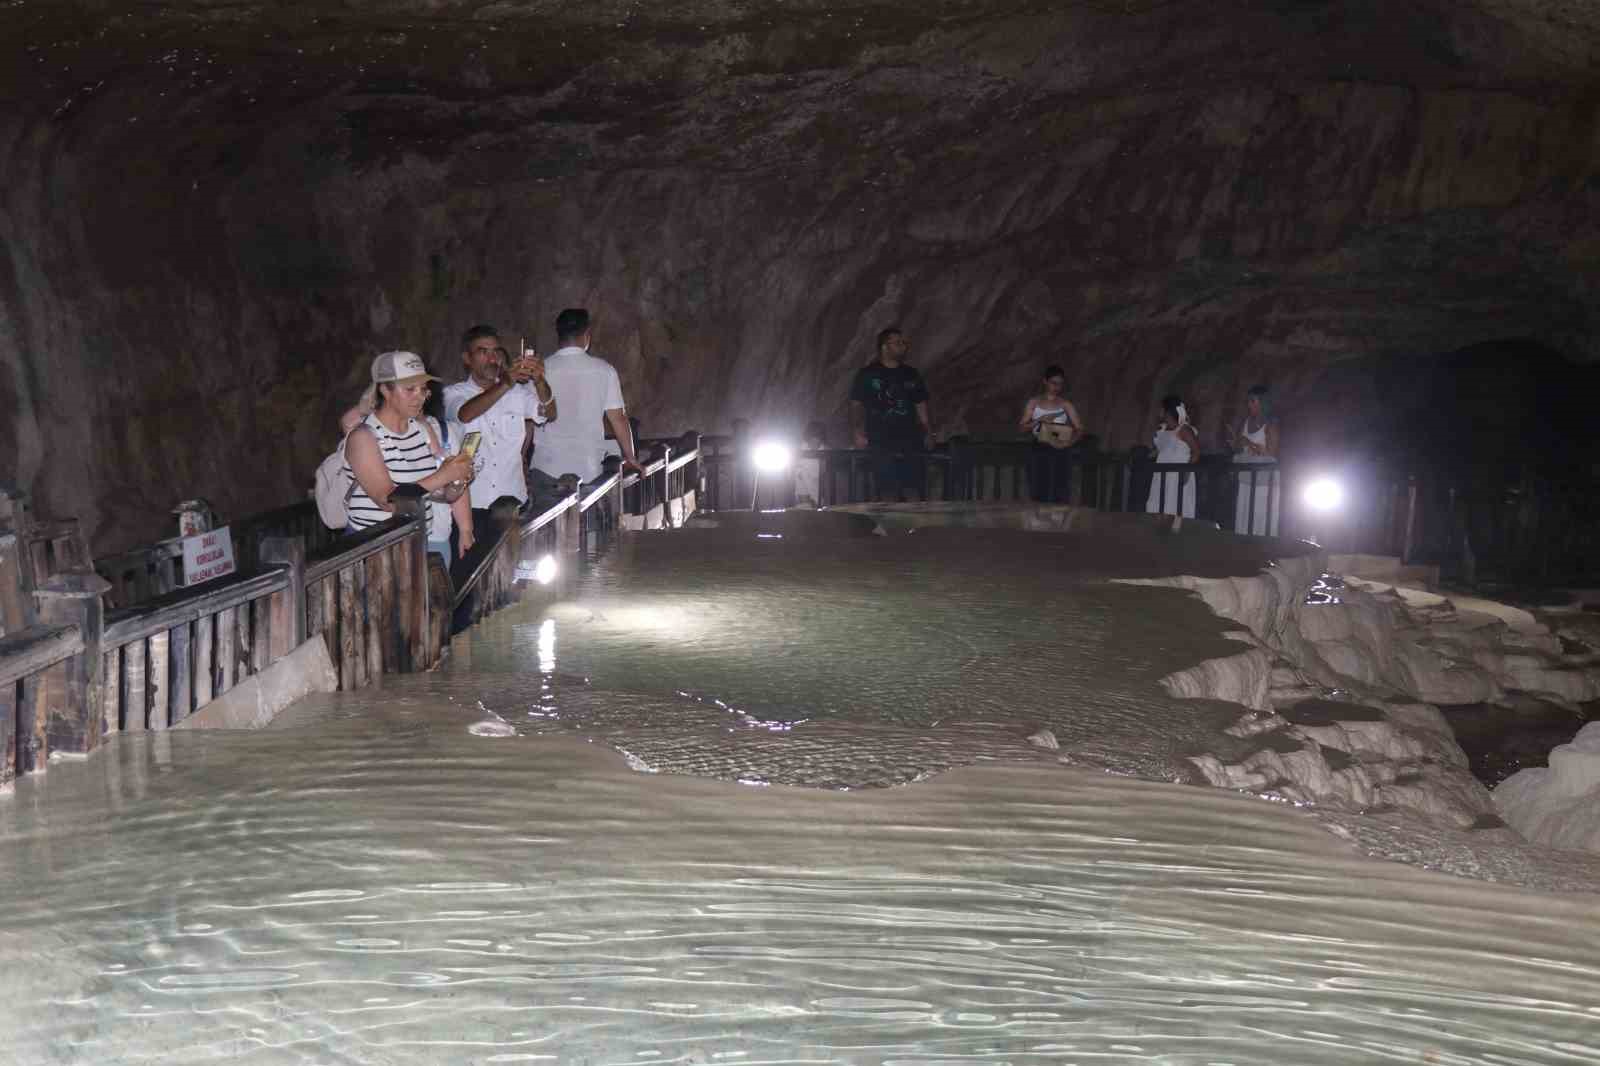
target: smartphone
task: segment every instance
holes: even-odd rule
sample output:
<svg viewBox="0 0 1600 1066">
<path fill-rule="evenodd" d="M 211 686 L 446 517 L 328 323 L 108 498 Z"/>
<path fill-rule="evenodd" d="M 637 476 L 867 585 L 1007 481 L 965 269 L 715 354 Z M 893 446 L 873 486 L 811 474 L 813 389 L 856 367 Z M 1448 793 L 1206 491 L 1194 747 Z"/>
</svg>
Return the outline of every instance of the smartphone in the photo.
<svg viewBox="0 0 1600 1066">
<path fill-rule="evenodd" d="M 472 431 L 465 434 L 462 441 L 462 452 L 470 459 L 475 458 L 475 454 L 481 441 L 482 432 L 476 431 Z"/>
</svg>

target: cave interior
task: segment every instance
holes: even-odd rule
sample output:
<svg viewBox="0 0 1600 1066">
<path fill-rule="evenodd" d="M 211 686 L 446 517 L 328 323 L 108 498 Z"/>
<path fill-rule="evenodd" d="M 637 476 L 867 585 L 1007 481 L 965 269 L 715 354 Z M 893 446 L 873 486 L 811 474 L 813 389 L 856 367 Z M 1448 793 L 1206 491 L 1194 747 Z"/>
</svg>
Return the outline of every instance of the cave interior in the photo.
<svg viewBox="0 0 1600 1066">
<path fill-rule="evenodd" d="M 1406 463 L 1462 463 L 1515 480 L 1531 467 L 1588 470 L 1587 412 L 1600 336 L 1595 314 L 1599 8 L 1560 0 L 1220 0 L 1216 4 L 1017 0 L 597 0 L 314 0 L 290 5 L 247 0 L 8 3 L 0 69 L 0 479 L 30 492 L 42 513 L 79 517 L 99 553 L 166 536 L 175 501 L 204 496 L 226 520 L 302 499 L 377 351 L 408 347 L 454 378 L 460 331 L 486 320 L 549 351 L 556 311 L 576 304 L 597 314 L 596 351 L 614 362 L 647 435 L 725 431 L 735 416 L 783 431 L 820 418 L 843 444 L 848 382 L 887 323 L 907 330 L 941 436 L 1003 435 L 1047 362 L 1065 365 L 1074 399 L 1106 449 L 1146 442 L 1159 396 L 1182 393 L 1210 450 L 1254 383 L 1270 383 L 1290 454 L 1364 454 Z"/>
</svg>

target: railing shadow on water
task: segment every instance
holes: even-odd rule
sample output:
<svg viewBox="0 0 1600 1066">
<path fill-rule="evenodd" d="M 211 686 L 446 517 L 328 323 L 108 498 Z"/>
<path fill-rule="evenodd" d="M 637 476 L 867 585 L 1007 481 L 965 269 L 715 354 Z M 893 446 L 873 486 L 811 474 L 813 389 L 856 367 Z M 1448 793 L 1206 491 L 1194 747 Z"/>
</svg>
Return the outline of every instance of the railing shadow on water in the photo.
<svg viewBox="0 0 1600 1066">
<path fill-rule="evenodd" d="M 692 433 L 657 451 L 642 473 L 617 474 L 522 510 L 498 529 L 480 564 L 455 587 L 441 559 L 427 552 L 427 511 L 416 500 L 399 504 L 411 510 L 356 534 L 323 528 L 311 501 L 234 522 L 237 573 L 191 587 L 182 587 L 181 553 L 169 541 L 92 563 L 76 522 L 36 522 L 24 494 L 0 491 L 0 792 L 55 754 L 86 754 L 114 734 L 169 730 L 316 637 L 323 640 L 343 691 L 365 687 L 385 673 L 415 673 L 437 665 L 449 638 L 452 618 L 464 607 L 470 623 L 540 587 L 541 559 L 556 565 L 618 532 L 679 526 L 697 507 L 700 471 L 698 440 Z"/>
</svg>

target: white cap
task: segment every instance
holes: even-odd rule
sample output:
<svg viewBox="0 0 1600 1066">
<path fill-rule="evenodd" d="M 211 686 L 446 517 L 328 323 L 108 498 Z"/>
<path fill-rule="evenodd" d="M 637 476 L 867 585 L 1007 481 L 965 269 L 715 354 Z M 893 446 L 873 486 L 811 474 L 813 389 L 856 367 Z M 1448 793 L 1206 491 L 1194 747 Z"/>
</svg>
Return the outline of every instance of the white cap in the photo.
<svg viewBox="0 0 1600 1066">
<path fill-rule="evenodd" d="M 425 365 L 419 355 L 408 351 L 390 351 L 377 356 L 372 365 L 371 375 L 374 383 L 410 383 L 416 380 L 440 381 L 441 379 L 428 373 Z"/>
</svg>

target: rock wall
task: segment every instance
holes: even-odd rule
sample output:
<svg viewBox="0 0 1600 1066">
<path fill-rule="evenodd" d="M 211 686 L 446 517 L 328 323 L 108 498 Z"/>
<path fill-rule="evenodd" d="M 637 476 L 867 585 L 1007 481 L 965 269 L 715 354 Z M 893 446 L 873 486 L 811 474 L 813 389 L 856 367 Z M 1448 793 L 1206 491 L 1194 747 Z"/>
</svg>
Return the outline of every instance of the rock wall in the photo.
<svg viewBox="0 0 1600 1066">
<path fill-rule="evenodd" d="M 1328 365 L 1526 336 L 1579 359 L 1600 350 L 1592 310 L 1597 98 L 1588 86 L 1596 15 L 1557 17 L 1534 5 L 1421 3 L 1400 16 L 1383 4 L 1145 5 L 1050 10 L 1019 2 L 695 3 L 561 5 L 385 2 L 363 5 L 64 4 L 20 7 L 0 58 L 0 257 L 0 477 L 32 490 L 46 512 L 84 517 L 101 552 L 154 538 L 176 498 L 203 494 L 232 517 L 298 498 L 374 351 L 404 345 L 453 371 L 459 330 L 484 319 L 549 346 L 553 313 L 578 302 L 600 314 L 597 349 L 615 360 L 646 431 L 722 430 L 736 414 L 787 426 L 822 417 L 842 440 L 846 385 L 884 323 L 907 327 L 943 432 L 1003 429 L 1046 361 L 1065 363 L 1085 417 L 1112 447 L 1143 439 L 1154 399 L 1174 388 L 1187 395 L 1210 445 L 1247 383 L 1270 378 L 1286 411 L 1311 414 Z"/>
</svg>

